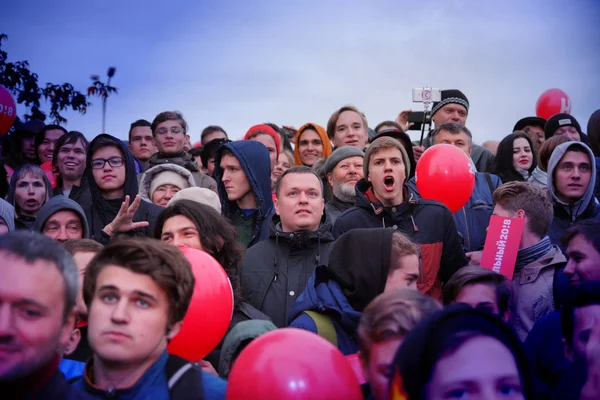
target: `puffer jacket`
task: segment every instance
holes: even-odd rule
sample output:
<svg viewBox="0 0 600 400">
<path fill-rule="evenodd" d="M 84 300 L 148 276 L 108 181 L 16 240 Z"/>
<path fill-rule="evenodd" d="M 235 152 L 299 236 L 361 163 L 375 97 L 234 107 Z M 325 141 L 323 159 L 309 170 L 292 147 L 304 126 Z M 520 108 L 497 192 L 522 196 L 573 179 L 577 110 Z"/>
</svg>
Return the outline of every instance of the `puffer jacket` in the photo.
<svg viewBox="0 0 600 400">
<path fill-rule="evenodd" d="M 494 208 L 493 193 L 503 183 L 498 176 L 491 174 L 477 172 L 475 176 L 475 185 L 471 196 L 466 205 L 452 215 L 456 226 L 463 239 L 463 248 L 468 252 L 482 250 L 485 243 L 488 225 Z M 412 192 L 419 196 L 414 177 L 406 183 Z"/>
<path fill-rule="evenodd" d="M 293 303 L 304 289 L 315 267 L 320 264 L 328 262 L 330 249 L 334 241 L 329 222 L 324 214 L 318 229 L 313 232 L 282 232 L 279 216 L 274 215 L 271 222 L 269 239 L 258 243 L 254 246 L 246 250 L 241 263 L 241 280 L 242 288 L 248 303 L 268 316 L 277 327 L 286 327 L 288 320 L 288 313 Z"/>
<path fill-rule="evenodd" d="M 152 203 L 152 193 L 150 193 L 152 182 L 155 176 L 164 171 L 172 171 L 182 176 L 187 182 L 189 186 L 187 187 L 192 187 L 196 186 L 192 173 L 187 169 L 175 164 L 170 164 L 160 164 L 145 171 L 141 176 L 139 184 L 139 193 L 142 199 Z M 179 189 L 185 189 L 184 187 Z"/>
<path fill-rule="evenodd" d="M 594 192 L 596 183 L 596 171 L 595 158 L 591 149 L 583 143 L 579 142 L 566 142 L 556 147 L 549 160 L 547 179 L 548 192 L 550 193 L 554 209 L 554 217 L 548 233 L 552 243 L 560 246 L 563 251 L 565 250 L 562 245 L 561 240 L 568 230 L 570 228 L 581 221 L 600 216 L 600 205 L 594 196 Z M 568 204 L 562 201 L 557 197 L 556 190 L 554 183 L 554 172 L 562 158 L 572 145 L 584 146 L 588 153 L 592 165 L 590 182 L 582 198 L 572 204 Z"/>
<path fill-rule="evenodd" d="M 393 207 L 385 207 L 375 198 L 371 186 L 366 180 L 362 179 L 356 185 L 357 201 L 356 205 L 345 212 L 337 219 L 333 231 L 334 239 L 346 232 L 358 228 L 369 228 L 392 227 L 403 233 L 415 243 L 419 244 L 421 249 L 421 268 L 418 284 L 419 291 L 441 300 L 441 286 L 459 269 L 468 263 L 461 245 L 460 237 L 449 209 L 441 203 L 435 201 L 420 199 L 405 186 L 405 201 L 400 205 Z"/>
</svg>

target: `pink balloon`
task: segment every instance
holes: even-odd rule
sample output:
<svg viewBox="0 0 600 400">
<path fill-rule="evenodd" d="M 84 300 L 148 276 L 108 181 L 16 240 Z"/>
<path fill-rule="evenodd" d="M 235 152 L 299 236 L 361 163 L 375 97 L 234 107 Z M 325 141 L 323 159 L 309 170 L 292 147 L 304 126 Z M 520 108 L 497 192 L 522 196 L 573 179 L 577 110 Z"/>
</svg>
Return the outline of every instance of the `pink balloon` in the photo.
<svg viewBox="0 0 600 400">
<path fill-rule="evenodd" d="M 11 93 L 4 86 L 0 85 L 0 136 L 6 135 L 13 124 L 16 118 L 16 106 L 15 101 Z"/>
<path fill-rule="evenodd" d="M 559 89 L 554 88 L 547 90 L 541 94 L 536 104 L 536 115 L 547 120 L 556 114 L 561 113 L 571 114 L 571 102 L 567 94 L 563 91 Z"/>
<path fill-rule="evenodd" d="M 53 168 L 52 161 L 48 161 L 44 163 L 39 167 L 43 170 L 50 182 L 52 189 L 55 189 L 57 185 L 56 176 L 57 175 L 53 172 Z"/>
</svg>

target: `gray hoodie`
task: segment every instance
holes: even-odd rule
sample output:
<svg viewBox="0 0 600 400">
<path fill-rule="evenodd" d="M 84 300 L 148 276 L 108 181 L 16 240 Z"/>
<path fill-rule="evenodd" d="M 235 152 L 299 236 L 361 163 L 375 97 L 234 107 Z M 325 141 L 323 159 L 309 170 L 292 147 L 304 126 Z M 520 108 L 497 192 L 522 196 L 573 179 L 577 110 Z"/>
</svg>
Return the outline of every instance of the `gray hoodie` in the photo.
<svg viewBox="0 0 600 400">
<path fill-rule="evenodd" d="M 191 172 L 184 168 L 178 165 L 166 163 L 167 164 L 160 164 L 145 171 L 141 176 L 139 183 L 139 193 L 142 199 L 152 203 L 152 192 L 150 194 L 152 182 L 156 176 L 162 172 L 167 171 L 175 172 L 183 177 L 188 183 L 189 187 L 195 187 L 196 183 Z"/>
<path fill-rule="evenodd" d="M 47 220 L 53 215 L 58 212 L 67 210 L 75 212 L 80 217 L 83 229 L 84 238 L 89 238 L 89 226 L 84 211 L 78 203 L 71 199 L 62 195 L 54 197 L 46 202 L 40 209 L 38 212 L 34 227 L 34 231 L 41 233 Z"/>
<path fill-rule="evenodd" d="M 3 219 L 7 226 L 9 232 L 13 232 L 15 229 L 15 212 L 14 208 L 11 204 L 4 200 L 0 198 L 0 218 Z"/>
</svg>

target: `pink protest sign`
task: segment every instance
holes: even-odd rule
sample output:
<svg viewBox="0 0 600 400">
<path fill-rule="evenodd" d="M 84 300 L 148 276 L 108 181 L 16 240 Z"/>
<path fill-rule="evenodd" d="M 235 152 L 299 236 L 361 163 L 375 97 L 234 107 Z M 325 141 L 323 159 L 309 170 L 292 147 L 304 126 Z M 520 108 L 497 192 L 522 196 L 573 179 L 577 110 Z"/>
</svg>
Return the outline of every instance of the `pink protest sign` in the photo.
<svg viewBox="0 0 600 400">
<path fill-rule="evenodd" d="M 512 280 L 517 254 L 524 226 L 525 219 L 519 218 L 509 218 L 493 215 L 490 220 L 487 232 L 486 239 L 480 265 L 485 268 L 501 274 Z"/>
</svg>

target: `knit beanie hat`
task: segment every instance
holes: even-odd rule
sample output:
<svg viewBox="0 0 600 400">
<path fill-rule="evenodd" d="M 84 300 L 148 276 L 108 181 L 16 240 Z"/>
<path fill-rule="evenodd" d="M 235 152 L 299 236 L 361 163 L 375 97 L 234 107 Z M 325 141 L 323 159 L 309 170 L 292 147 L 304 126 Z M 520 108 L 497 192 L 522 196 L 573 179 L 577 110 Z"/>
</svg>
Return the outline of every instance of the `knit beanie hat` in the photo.
<svg viewBox="0 0 600 400">
<path fill-rule="evenodd" d="M 4 200 L 0 198 L 0 217 L 6 223 L 9 232 L 13 232 L 15 229 L 15 212 L 14 208 L 11 204 Z"/>
<path fill-rule="evenodd" d="M 250 128 L 244 137 L 244 140 L 248 140 L 255 132 L 260 131 L 265 133 L 271 136 L 274 140 L 276 147 L 277 154 L 277 158 L 279 157 L 280 149 L 280 139 L 279 135 L 273 128 L 266 124 L 260 124 L 254 126 Z"/>
<path fill-rule="evenodd" d="M 363 166 L 364 178 L 366 180 L 368 180 L 369 172 L 368 174 L 369 162 L 371 157 L 374 153 L 383 147 L 373 145 L 377 144 L 385 144 L 383 148 L 397 148 L 399 149 L 402 155 L 403 160 L 405 167 L 405 181 L 408 180 L 411 168 L 411 164 L 407 153 L 403 145 L 398 140 L 388 136 L 384 136 L 374 140 L 368 148 L 365 154 Z"/>
<path fill-rule="evenodd" d="M 294 165 L 303 165 L 300 158 L 299 147 L 299 142 L 302 134 L 305 130 L 310 129 L 316 131 L 320 138 L 322 142 L 323 150 L 322 158 L 328 158 L 332 152 L 332 147 L 331 142 L 327 134 L 326 130 L 321 126 L 310 122 L 305 124 L 298 129 L 295 137 L 294 160 Z"/>
<path fill-rule="evenodd" d="M 546 123 L 544 127 L 545 137 L 547 139 L 551 138 L 559 128 L 567 126 L 574 126 L 582 137 L 581 128 L 577 120 L 572 116 L 568 114 L 563 113 L 559 113 L 551 117 Z"/>
<path fill-rule="evenodd" d="M 167 206 L 171 205 L 177 201 L 182 200 L 191 200 L 202 204 L 207 205 L 213 208 L 220 214 L 221 212 L 221 203 L 218 195 L 210 189 L 198 187 L 191 187 L 178 191 L 169 201 Z"/>
<path fill-rule="evenodd" d="M 404 391 L 410 400 L 424 399 L 424 389 L 429 381 L 437 363 L 451 349 L 457 349 L 457 334 L 469 332 L 475 335 L 494 338 L 503 344 L 513 355 L 520 375 L 523 392 L 526 399 L 532 398 L 532 374 L 528 367 L 529 365 L 522 343 L 511 328 L 498 317 L 487 311 L 476 309 L 464 304 L 453 304 L 434 314 L 420 323 L 417 327 L 408 333 L 397 352 L 392 366 L 395 374 L 400 374 L 392 379 L 391 393 L 397 393 Z M 473 357 L 480 358 L 481 354 L 472 354 Z"/>
<path fill-rule="evenodd" d="M 184 177 L 178 173 L 173 171 L 166 170 L 155 175 L 151 182 L 149 194 L 151 198 L 156 189 L 162 185 L 169 184 L 175 185 L 181 190 L 189 187 L 189 181 Z"/>
<path fill-rule="evenodd" d="M 454 89 L 448 90 L 441 90 L 441 101 L 434 103 L 432 108 L 431 115 L 432 116 L 444 106 L 452 103 L 459 104 L 465 107 L 468 113 L 469 107 L 469 103 L 467 98 L 460 90 Z"/>
<path fill-rule="evenodd" d="M 352 146 L 342 146 L 344 147 L 339 147 L 331 153 L 329 157 L 328 157 L 322 170 L 325 175 L 331 173 L 338 163 L 345 159 L 358 156 L 364 158 L 365 154 L 362 150 L 356 147 Z"/>
</svg>

